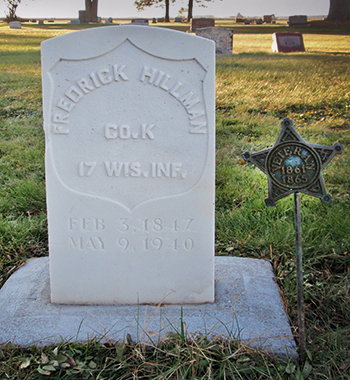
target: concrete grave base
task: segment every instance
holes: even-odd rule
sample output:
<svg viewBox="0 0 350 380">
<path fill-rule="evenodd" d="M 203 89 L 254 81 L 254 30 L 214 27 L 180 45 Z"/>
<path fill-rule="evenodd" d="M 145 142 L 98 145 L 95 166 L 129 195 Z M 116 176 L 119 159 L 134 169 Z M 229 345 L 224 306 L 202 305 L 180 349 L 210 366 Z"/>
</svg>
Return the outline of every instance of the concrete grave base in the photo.
<svg viewBox="0 0 350 380">
<path fill-rule="evenodd" d="M 142 341 L 153 344 L 166 337 L 169 332 L 181 331 L 181 312 L 186 332 L 192 336 L 199 334 L 229 338 L 237 338 L 250 346 L 257 347 L 279 356 L 296 357 L 296 348 L 286 314 L 281 301 L 270 263 L 258 259 L 230 257 L 215 257 L 215 303 L 196 305 L 164 305 L 160 306 L 148 305 L 101 305 L 95 306 L 50 304 L 49 257 L 30 260 L 11 276 L 0 291 L 0 343 L 9 342 L 23 346 L 36 345 L 41 346 L 58 343 L 64 340 L 84 342 L 89 339 L 96 338 L 102 341 L 117 341 L 124 340 L 128 333 L 134 341 Z"/>
</svg>

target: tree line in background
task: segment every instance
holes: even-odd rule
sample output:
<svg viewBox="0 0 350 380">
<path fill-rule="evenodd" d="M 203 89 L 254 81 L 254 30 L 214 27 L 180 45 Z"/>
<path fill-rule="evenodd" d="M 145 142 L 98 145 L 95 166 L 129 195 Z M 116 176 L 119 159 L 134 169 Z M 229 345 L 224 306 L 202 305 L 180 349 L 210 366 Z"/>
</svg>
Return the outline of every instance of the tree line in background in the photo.
<svg viewBox="0 0 350 380">
<path fill-rule="evenodd" d="M 330 0 L 330 6 L 327 20 L 350 21 L 350 0 Z M 146 8 L 155 5 L 161 6 L 165 8 L 165 22 L 169 22 L 170 18 L 169 13 L 170 3 L 173 3 L 177 0 L 135 0 L 134 3 L 138 11 L 144 10 Z M 87 18 L 89 22 L 97 22 L 98 20 L 97 14 L 98 0 L 85 0 L 85 9 L 87 13 Z M 11 21 L 19 19 L 16 14 L 17 9 L 21 2 L 21 0 L 2 0 L 6 3 L 8 10 L 6 17 L 6 21 Z M 193 17 L 193 6 L 194 2 L 198 3 L 205 7 L 203 3 L 211 0 L 188 0 L 188 9 L 181 8 L 180 13 L 182 14 L 187 11 L 187 21 L 190 21 Z"/>
<path fill-rule="evenodd" d="M 329 20 L 336 20 L 345 21 L 350 20 L 350 0 L 330 0 L 330 5 L 329 12 L 327 18 Z M 157 5 L 165 7 L 165 23 L 170 21 L 169 11 L 170 7 L 170 2 L 173 3 L 177 0 L 135 0 L 134 4 L 138 11 L 144 10 L 146 8 L 155 5 Z M 193 6 L 194 2 L 199 3 L 204 7 L 203 2 L 211 0 L 188 0 L 188 9 L 181 8 L 180 13 L 183 13 L 187 11 L 187 21 L 190 21 L 193 17 Z M 97 0 L 86 0 L 86 4 L 90 3 L 96 3 L 96 19 L 97 17 Z M 85 9 L 88 10 L 88 5 Z"/>
<path fill-rule="evenodd" d="M 135 0 L 134 3 L 138 11 L 144 10 L 146 8 L 154 5 L 156 6 L 160 6 L 165 8 L 165 22 L 170 22 L 170 3 L 174 3 L 176 0 Z M 87 18 L 88 22 L 98 22 L 97 8 L 98 10 L 98 0 L 85 0 L 85 9 L 87 13 Z M 6 21 L 20 20 L 16 13 L 17 9 L 21 2 L 21 0 L 2 0 L 7 4 L 8 12 L 6 16 Z M 193 6 L 194 2 L 201 4 L 201 6 L 206 6 L 202 3 L 212 0 L 188 0 L 188 9 L 181 8 L 179 12 L 181 14 L 187 11 L 187 20 L 190 21 L 193 16 Z"/>
</svg>

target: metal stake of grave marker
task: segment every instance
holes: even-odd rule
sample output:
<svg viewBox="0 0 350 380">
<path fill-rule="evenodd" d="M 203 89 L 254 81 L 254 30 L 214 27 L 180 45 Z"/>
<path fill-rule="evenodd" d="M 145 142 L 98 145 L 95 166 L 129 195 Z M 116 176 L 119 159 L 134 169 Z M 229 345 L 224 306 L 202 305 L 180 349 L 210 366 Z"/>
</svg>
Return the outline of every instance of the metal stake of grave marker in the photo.
<svg viewBox="0 0 350 380">
<path fill-rule="evenodd" d="M 306 346 L 305 323 L 305 309 L 303 287 L 303 281 L 302 258 L 302 249 L 301 226 L 301 218 L 300 197 L 300 193 L 296 192 L 294 195 L 295 231 L 296 249 L 296 267 L 297 289 L 297 296 L 298 318 L 299 342 L 299 358 L 302 363 L 304 363 L 306 358 Z"/>
<path fill-rule="evenodd" d="M 276 206 L 276 201 L 294 193 L 294 197 L 296 254 L 297 296 L 298 316 L 299 344 L 299 360 L 303 363 L 306 359 L 305 308 L 303 290 L 301 223 L 300 196 L 300 192 L 320 198 L 323 203 L 331 203 L 332 197 L 326 191 L 322 171 L 336 154 L 341 154 L 343 150 L 343 145 L 335 143 L 331 146 L 312 144 L 308 144 L 293 127 L 293 121 L 286 117 L 281 123 L 282 129 L 274 146 L 255 153 L 245 152 L 242 156 L 244 160 L 255 165 L 268 176 L 268 196 L 265 200 L 267 207 Z"/>
</svg>

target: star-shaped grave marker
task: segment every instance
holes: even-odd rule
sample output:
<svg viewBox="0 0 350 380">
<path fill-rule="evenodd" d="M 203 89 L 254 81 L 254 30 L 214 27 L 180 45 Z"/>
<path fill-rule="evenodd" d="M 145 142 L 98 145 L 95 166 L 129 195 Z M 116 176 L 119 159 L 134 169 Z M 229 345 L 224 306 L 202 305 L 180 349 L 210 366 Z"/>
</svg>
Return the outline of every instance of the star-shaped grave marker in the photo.
<svg viewBox="0 0 350 380">
<path fill-rule="evenodd" d="M 312 144 L 308 144 L 293 127 L 293 121 L 286 117 L 281 123 L 282 129 L 274 146 L 270 148 L 253 153 L 246 151 L 242 156 L 244 160 L 255 165 L 268 176 L 268 196 L 265 200 L 266 206 L 276 206 L 276 201 L 293 193 L 299 192 L 320 198 L 323 203 L 330 203 L 332 199 L 331 195 L 327 193 L 323 176 L 322 171 L 336 154 L 341 154 L 343 150 L 343 144 L 335 143 L 331 146 Z"/>
<path fill-rule="evenodd" d="M 325 184 L 322 171 L 336 154 L 341 154 L 343 150 L 343 145 L 335 143 L 331 146 L 312 144 L 308 144 L 293 127 L 292 119 L 286 118 L 281 123 L 282 129 L 275 144 L 272 148 L 265 149 L 255 153 L 245 152 L 242 156 L 244 160 L 255 165 L 268 176 L 268 196 L 265 200 L 266 206 L 275 206 L 276 201 L 287 196 L 293 192 L 294 194 L 296 257 L 297 291 L 298 315 L 299 337 L 299 359 L 302 364 L 306 359 L 305 316 L 305 308 L 303 290 L 302 252 L 301 231 L 300 192 L 320 198 L 323 203 L 330 203 L 332 199 L 331 195 L 326 192 Z"/>
</svg>

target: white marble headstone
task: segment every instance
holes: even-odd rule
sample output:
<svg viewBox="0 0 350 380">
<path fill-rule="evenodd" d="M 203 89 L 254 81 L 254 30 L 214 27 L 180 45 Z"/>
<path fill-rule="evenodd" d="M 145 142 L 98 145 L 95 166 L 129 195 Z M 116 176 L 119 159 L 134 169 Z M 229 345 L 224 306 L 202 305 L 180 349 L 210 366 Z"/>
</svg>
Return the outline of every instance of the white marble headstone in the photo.
<svg viewBox="0 0 350 380">
<path fill-rule="evenodd" d="M 214 302 L 214 217 L 215 61 L 215 42 L 184 33 L 160 28 L 128 25 L 96 28 L 64 35 L 42 42 L 42 53 L 44 125 L 46 139 L 46 176 L 49 236 L 51 302 L 73 304 L 167 303 L 197 303 Z"/>
</svg>

